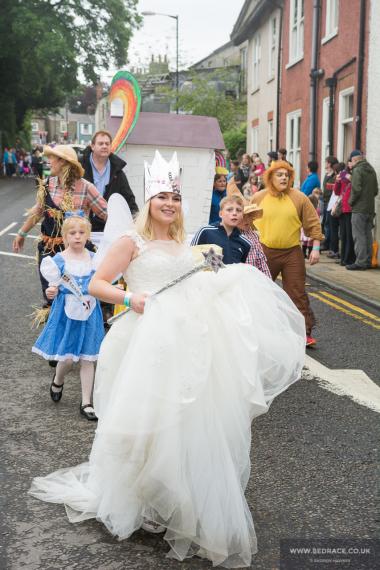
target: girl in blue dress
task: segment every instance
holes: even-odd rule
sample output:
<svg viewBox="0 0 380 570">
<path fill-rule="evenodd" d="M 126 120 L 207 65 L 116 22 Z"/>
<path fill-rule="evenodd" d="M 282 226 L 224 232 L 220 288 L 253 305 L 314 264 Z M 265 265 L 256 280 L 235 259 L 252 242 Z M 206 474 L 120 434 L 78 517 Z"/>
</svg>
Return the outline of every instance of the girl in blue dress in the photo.
<svg viewBox="0 0 380 570">
<path fill-rule="evenodd" d="M 38 354 L 47 360 L 54 360 L 58 362 L 50 388 L 50 394 L 53 402 L 59 402 L 62 396 L 65 376 L 75 362 L 80 362 L 80 373 L 82 393 L 82 400 L 79 412 L 89 420 L 97 420 L 91 401 L 94 380 L 95 364 L 104 335 L 103 321 L 99 301 L 88 293 L 88 285 L 95 271 L 93 267 L 93 253 L 84 248 L 92 227 L 82 211 L 67 212 L 62 228 L 65 250 L 52 257 L 44 258 L 41 265 L 41 272 L 49 284 L 46 294 L 49 299 L 54 299 L 47 323 L 32 349 L 33 352 Z"/>
</svg>

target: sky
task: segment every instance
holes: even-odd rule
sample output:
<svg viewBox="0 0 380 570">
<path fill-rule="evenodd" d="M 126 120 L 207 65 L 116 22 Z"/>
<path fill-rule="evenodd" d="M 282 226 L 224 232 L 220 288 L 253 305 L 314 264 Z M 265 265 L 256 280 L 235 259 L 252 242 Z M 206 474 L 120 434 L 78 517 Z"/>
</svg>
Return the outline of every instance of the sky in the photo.
<svg viewBox="0 0 380 570">
<path fill-rule="evenodd" d="M 179 16 L 179 57 L 180 69 L 185 68 L 205 57 L 217 48 L 230 41 L 230 34 L 245 0 L 138 0 L 138 11 L 152 11 Z M 169 68 L 175 71 L 176 46 L 175 42 L 176 32 L 176 19 L 155 15 L 157 16 L 145 16 L 142 26 L 139 30 L 135 32 L 129 47 L 129 62 L 127 66 L 129 71 L 133 67 L 147 67 L 153 53 L 155 57 L 167 55 L 169 62 Z M 104 79 L 109 81 L 116 70 L 110 70 L 103 75 Z"/>
</svg>

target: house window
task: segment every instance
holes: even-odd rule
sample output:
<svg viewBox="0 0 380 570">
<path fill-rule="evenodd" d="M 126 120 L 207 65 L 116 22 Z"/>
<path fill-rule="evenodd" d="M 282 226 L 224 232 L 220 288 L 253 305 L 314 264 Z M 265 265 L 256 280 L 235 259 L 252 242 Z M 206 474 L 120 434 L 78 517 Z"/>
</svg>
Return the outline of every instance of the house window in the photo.
<svg viewBox="0 0 380 570">
<path fill-rule="evenodd" d="M 65 121 L 60 121 L 60 132 L 62 133 L 67 132 L 67 122 Z"/>
<path fill-rule="evenodd" d="M 291 63 L 303 58 L 304 44 L 304 0 L 291 0 L 290 9 L 290 44 L 289 48 L 290 58 L 290 63 Z"/>
<path fill-rule="evenodd" d="M 251 153 L 256 152 L 258 152 L 258 141 L 259 127 L 257 126 L 253 127 L 252 126 L 251 135 Z"/>
<path fill-rule="evenodd" d="M 124 107 L 123 103 L 121 99 L 115 99 L 111 102 L 110 111 L 110 116 L 113 117 L 123 117 L 124 111 Z"/>
<path fill-rule="evenodd" d="M 38 132 L 39 130 L 39 126 L 38 122 L 32 122 L 31 124 L 31 128 L 32 132 Z"/>
<path fill-rule="evenodd" d="M 339 9 L 339 0 L 327 0 L 326 5 L 326 10 L 325 33 L 325 40 L 326 40 L 337 34 L 338 29 Z"/>
<path fill-rule="evenodd" d="M 320 162 L 321 172 L 321 177 L 323 180 L 325 173 L 325 160 L 327 156 L 333 154 L 333 151 L 330 152 L 329 139 L 329 97 L 323 98 L 322 109 L 322 129 L 321 152 L 321 158 Z"/>
<path fill-rule="evenodd" d="M 353 148 L 353 144 L 354 140 L 353 136 L 354 126 L 354 88 L 350 88 L 340 92 L 339 97 L 339 119 L 338 142 L 338 156 L 342 161 L 346 161 Z"/>
<path fill-rule="evenodd" d="M 247 48 L 245 47 L 240 50 L 240 90 L 242 93 L 246 91 L 247 87 Z"/>
<path fill-rule="evenodd" d="M 83 124 L 83 122 L 80 126 L 80 133 L 83 135 L 92 135 L 92 124 Z"/>
<path fill-rule="evenodd" d="M 301 143 L 300 139 L 301 129 L 301 110 L 298 110 L 287 114 L 287 122 L 286 137 L 288 153 L 288 160 L 292 163 L 295 170 L 295 184 L 299 186 L 300 178 L 301 150 Z"/>
<path fill-rule="evenodd" d="M 269 79 L 273 78 L 275 75 L 276 56 L 277 36 L 277 18 L 273 17 L 270 21 L 269 44 L 269 58 L 268 75 Z"/>
<path fill-rule="evenodd" d="M 268 147 L 269 151 L 270 151 L 274 150 L 273 129 L 273 120 L 269 120 L 268 123 Z"/>
<path fill-rule="evenodd" d="M 252 92 L 259 88 L 259 78 L 260 68 L 261 50 L 261 46 L 260 35 L 258 34 L 254 37 L 253 44 L 253 50 L 252 54 L 253 58 L 252 79 Z"/>
</svg>

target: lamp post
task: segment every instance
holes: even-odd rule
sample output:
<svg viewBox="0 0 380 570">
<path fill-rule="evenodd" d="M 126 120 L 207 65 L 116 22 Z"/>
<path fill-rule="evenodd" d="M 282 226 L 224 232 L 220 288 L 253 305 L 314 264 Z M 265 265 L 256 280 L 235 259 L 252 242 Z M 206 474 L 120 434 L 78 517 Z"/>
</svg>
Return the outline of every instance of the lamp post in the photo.
<svg viewBox="0 0 380 570">
<path fill-rule="evenodd" d="M 176 113 L 179 114 L 179 15 L 173 15 L 164 13 L 160 13 L 152 11 L 145 11 L 141 13 L 144 16 L 165 16 L 176 20 Z"/>
</svg>

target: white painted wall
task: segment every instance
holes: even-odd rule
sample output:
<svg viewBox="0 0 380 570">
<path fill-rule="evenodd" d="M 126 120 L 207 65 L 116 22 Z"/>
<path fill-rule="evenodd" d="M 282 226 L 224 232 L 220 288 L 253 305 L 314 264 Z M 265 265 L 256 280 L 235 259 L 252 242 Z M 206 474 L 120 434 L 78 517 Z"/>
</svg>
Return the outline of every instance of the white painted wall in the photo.
<svg viewBox="0 0 380 570">
<path fill-rule="evenodd" d="M 183 147 L 178 148 L 143 145 L 126 145 L 126 149 L 117 154 L 127 162 L 126 173 L 131 187 L 135 195 L 139 209 L 144 203 L 144 160 L 151 164 L 156 148 L 168 161 L 176 150 L 182 173 L 181 183 L 182 187 L 182 195 L 186 229 L 187 233 L 193 233 L 203 225 L 208 223 L 215 170 L 215 158 L 213 149 L 198 149 Z"/>
<path fill-rule="evenodd" d="M 276 150 L 276 112 L 277 90 L 277 63 L 280 15 L 280 9 L 274 9 L 267 19 L 262 23 L 261 27 L 254 31 L 249 39 L 247 52 L 248 56 L 247 63 L 248 74 L 247 79 L 247 153 L 258 152 L 265 163 L 267 162 L 268 142 L 268 113 L 273 111 L 273 150 Z M 255 35 L 260 33 L 261 45 L 261 51 L 259 81 L 259 88 L 254 91 L 253 84 L 253 43 Z M 270 44 L 270 21 L 274 16 L 277 20 L 277 41 L 276 45 L 274 75 L 269 74 Z M 258 148 L 252 148 L 252 120 L 259 119 L 258 132 Z M 281 146 L 284 146 L 285 141 L 282 141 Z"/>
<path fill-rule="evenodd" d="M 367 114 L 366 158 L 376 170 L 379 183 L 380 183 L 380 163 L 379 144 L 380 122 L 380 107 L 379 103 L 380 81 L 380 69 L 379 64 L 380 42 L 379 26 L 380 18 L 380 1 L 374 0 L 370 4 L 369 45 L 368 91 Z M 380 194 L 376 198 L 376 209 L 375 238 L 380 245 Z M 380 264 L 380 251 L 378 258 Z"/>
</svg>

